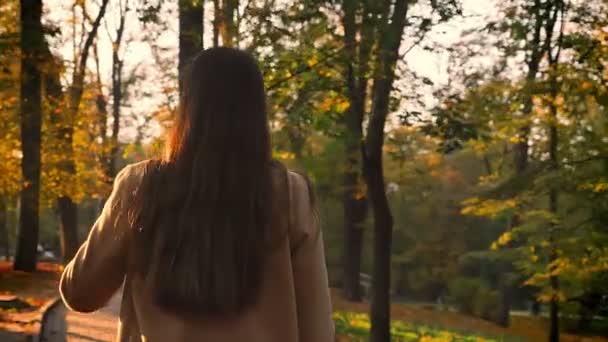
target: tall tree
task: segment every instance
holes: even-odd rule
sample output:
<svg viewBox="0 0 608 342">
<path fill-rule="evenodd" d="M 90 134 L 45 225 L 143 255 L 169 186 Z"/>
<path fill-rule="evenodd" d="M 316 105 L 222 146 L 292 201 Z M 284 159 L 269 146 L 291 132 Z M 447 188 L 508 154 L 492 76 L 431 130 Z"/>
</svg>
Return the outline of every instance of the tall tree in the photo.
<svg viewBox="0 0 608 342">
<path fill-rule="evenodd" d="M 222 16 L 221 5 L 220 0 L 213 0 L 214 15 L 212 23 L 213 30 L 212 45 L 214 47 L 219 47 L 220 28 L 222 24 Z"/>
<path fill-rule="evenodd" d="M 179 0 L 179 50 L 178 55 L 179 85 L 180 93 L 182 88 L 181 81 L 182 83 L 184 68 L 188 63 L 203 47 L 203 1 L 195 0 Z"/>
<path fill-rule="evenodd" d="M 500 43 L 502 48 L 511 49 L 517 44 L 525 55 L 525 77 L 520 94 L 522 106 L 521 111 L 515 115 L 519 123 L 520 122 L 513 149 L 514 178 L 525 178 L 528 171 L 530 148 L 530 116 L 534 108 L 533 99 L 537 92 L 539 74 L 541 70 L 541 64 L 551 43 L 557 6 L 559 0 L 526 0 L 507 4 L 505 10 L 506 16 L 504 25 L 492 26 L 504 30 L 510 30 L 513 45 Z M 496 323 L 507 327 L 510 323 L 510 315 L 512 296 L 515 285 L 515 273 L 511 264 L 512 260 L 505 260 L 498 266 L 501 270 L 497 280 L 500 293 Z M 516 213 L 511 216 L 506 232 L 510 232 L 516 227 L 522 225 L 520 214 Z M 510 56 L 507 52 L 505 55 Z"/>
<path fill-rule="evenodd" d="M 378 187 L 384 188 L 384 183 L 379 181 L 378 177 L 382 178 L 382 147 L 384 140 L 384 124 L 389 111 L 390 94 L 397 74 L 397 64 L 402 38 L 406 25 L 415 27 L 416 39 L 412 46 L 421 43 L 436 18 L 443 22 L 460 12 L 457 1 L 433 1 L 423 4 L 433 8 L 429 15 L 412 17 L 410 21 L 406 19 L 408 8 L 416 3 L 411 1 L 342 1 L 342 23 L 344 30 L 344 73 L 348 99 L 350 105 L 343 118 L 345 128 L 344 137 L 346 161 L 343 183 L 344 225 L 344 275 L 343 279 L 344 293 L 349 299 L 360 300 L 359 279 L 362 233 L 362 226 L 365 216 L 368 201 L 374 208 L 375 258 L 390 263 L 390 232 L 392 223 L 384 194 L 380 197 Z M 390 283 L 382 268 L 377 268 L 383 261 L 374 262 L 374 275 L 387 278 L 376 281 L 377 289 L 371 294 L 381 301 L 388 301 L 388 287 L 385 295 L 374 293 Z M 363 132 L 363 124 L 366 114 L 366 107 L 371 102 L 372 111 L 365 136 Z M 370 76 L 373 82 L 372 93 L 368 94 Z M 362 167 L 365 184 L 360 180 L 361 174 L 357 166 Z M 388 227 L 389 234 L 385 234 L 387 229 L 379 227 Z"/>
<path fill-rule="evenodd" d="M 10 255 L 9 240 L 9 235 L 7 217 L 8 212 L 5 198 L 0 197 L 0 247 L 3 251 L 2 252 L 6 260 L 9 260 Z"/>
<path fill-rule="evenodd" d="M 527 278 L 519 278 L 524 285 L 533 287 L 538 301 L 549 304 L 550 322 L 547 336 L 551 342 L 559 340 L 559 304 L 563 301 L 576 302 L 583 307 L 593 308 L 587 295 L 593 296 L 597 293 L 592 284 L 605 269 L 601 264 L 606 258 L 606 253 L 596 249 L 597 242 L 605 239 L 604 229 L 600 228 L 605 204 L 598 194 L 603 192 L 604 182 L 597 172 L 605 172 L 605 148 L 598 146 L 592 148 L 605 133 L 602 115 L 606 110 L 605 81 L 605 44 L 600 43 L 604 36 L 596 28 L 605 26 L 606 8 L 598 2 L 581 3 L 557 0 L 532 0 L 506 4 L 502 25 L 494 26 L 507 35 L 499 46 L 506 51 L 505 56 L 517 61 L 523 73 L 512 73 L 512 69 L 497 79 L 489 79 L 481 88 L 494 89 L 501 95 L 490 101 L 493 105 L 481 107 L 475 119 L 489 122 L 488 131 L 491 135 L 498 131 L 509 132 L 506 138 L 492 137 L 504 144 L 512 145 L 516 151 L 512 173 L 509 169 L 483 201 L 473 200 L 477 209 L 465 208 L 464 213 L 473 212 L 481 216 L 496 217 L 497 213 L 514 216 L 516 220 L 492 246 L 494 258 L 499 257 L 513 264 L 512 270 Z M 508 306 L 499 303 L 499 308 L 508 318 Z M 460 110 L 461 114 L 471 113 L 472 108 L 467 105 L 468 109 Z M 498 247 L 505 247 L 507 251 L 500 251 Z M 503 110 L 494 108 L 499 103 Z M 522 136 L 522 126 L 527 133 Z"/>
<path fill-rule="evenodd" d="M 374 240 L 371 313 L 371 342 L 387 342 L 391 340 L 390 331 L 390 282 L 392 231 L 393 220 L 386 193 L 383 170 L 383 150 L 385 125 L 389 110 L 390 95 L 395 77 L 396 64 L 399 57 L 399 51 L 406 22 L 406 17 L 410 2 L 406 0 L 396 0 L 394 5 L 387 5 L 381 16 L 385 22 L 380 23 L 377 55 L 378 61 L 377 68 L 374 72 L 372 96 L 372 109 L 364 144 L 362 149 L 363 157 L 364 176 L 368 187 L 370 202 L 372 207 L 374 222 Z"/>
<path fill-rule="evenodd" d="M 559 61 L 562 49 L 564 30 L 565 3 L 561 0 L 555 2 L 554 8 L 545 24 L 545 29 L 547 52 L 549 67 L 549 91 L 550 95 L 549 112 L 549 152 L 550 168 L 552 172 L 557 172 L 559 168 L 558 153 L 559 140 L 557 123 L 558 119 L 558 112 L 557 99 L 560 87 L 558 79 L 558 73 Z M 550 245 L 549 259 L 551 276 L 549 280 L 552 294 L 550 301 L 550 315 L 549 342 L 559 342 L 560 337 L 559 324 L 559 282 L 558 275 L 554 272 L 556 268 L 555 263 L 558 257 L 558 249 L 555 234 L 556 224 L 553 222 L 550 223 L 549 241 Z M 552 184 L 549 193 L 549 212 L 554 215 L 558 215 L 558 185 Z M 553 42 L 554 29 L 560 17 L 559 30 L 556 41 Z"/>
<path fill-rule="evenodd" d="M 239 9 L 239 0 L 213 0 L 213 18 L 212 23 L 213 33 L 212 44 L 215 48 L 220 45 L 220 38 L 221 40 L 221 45 L 228 47 L 238 47 L 240 42 L 239 31 L 240 18 Z M 250 6 L 251 2 L 247 5 Z"/>
<path fill-rule="evenodd" d="M 238 28 L 237 23 L 238 23 L 235 19 L 235 15 L 238 10 L 239 2 L 238 0 L 222 0 L 222 7 L 220 31 L 223 46 L 231 47 L 238 46 Z"/>
<path fill-rule="evenodd" d="M 344 41 L 346 64 L 346 80 L 350 105 L 344 116 L 345 129 L 344 138 L 346 159 L 343 183 L 344 240 L 343 265 L 343 292 L 346 298 L 353 301 L 360 301 L 362 297 L 360 285 L 361 259 L 364 233 L 363 226 L 367 211 L 367 198 L 361 174 L 362 164 L 360 149 L 363 136 L 363 130 L 362 126 L 365 115 L 365 106 L 368 99 L 368 77 L 370 53 L 373 42 L 373 24 L 370 19 L 371 15 L 370 2 L 345 0 L 342 4 L 343 10 Z M 361 23 L 356 22 L 357 13 L 361 13 Z M 360 36 L 360 43 L 356 44 L 356 36 Z"/>
<path fill-rule="evenodd" d="M 22 167 L 22 172 L 24 184 L 21 193 L 20 205 L 21 207 L 17 249 L 14 266 L 15 270 L 32 271 L 36 269 L 39 222 L 40 175 L 41 171 L 40 152 L 42 115 L 41 96 L 41 60 L 44 36 L 41 22 L 42 8 L 42 0 L 22 0 L 20 5 L 21 45 L 21 103 L 20 107 L 21 117 Z"/>
<path fill-rule="evenodd" d="M 111 133 L 109 157 L 107 162 L 107 166 L 109 179 L 113 179 L 117 171 L 117 164 L 119 148 L 118 136 L 120 131 L 121 109 L 123 98 L 124 87 L 123 80 L 123 68 L 124 62 L 120 55 L 120 50 L 123 43 L 123 39 L 125 28 L 126 19 L 129 11 L 129 1 L 125 0 L 124 7 L 122 1 L 119 2 L 119 16 L 120 14 L 119 24 L 112 42 L 112 128 Z"/>
<path fill-rule="evenodd" d="M 112 161 L 111 146 L 108 149 L 108 139 L 107 135 L 108 125 L 108 118 L 107 99 L 104 93 L 100 67 L 99 52 L 98 45 L 99 41 L 97 41 L 93 47 L 93 55 L 95 63 L 96 85 L 95 103 L 97 111 L 98 118 L 95 132 L 101 139 L 100 143 L 101 147 L 101 152 L 97 157 L 99 165 L 102 165 L 106 183 L 110 184 L 113 178 L 111 165 Z M 101 210 L 105 201 L 103 199 L 99 201 L 98 210 Z"/>
<path fill-rule="evenodd" d="M 76 172 L 76 167 L 74 159 L 73 142 L 74 129 L 83 93 L 86 69 L 90 49 L 93 44 L 103 17 L 105 14 L 109 0 L 102 0 L 98 13 L 91 25 L 81 50 L 79 51 L 72 75 L 71 82 L 69 89 L 69 98 L 64 127 L 59 132 L 65 153 L 64 159 L 61 167 L 69 178 L 73 177 Z M 78 208 L 70 193 L 64 193 L 59 197 L 57 202 L 60 216 L 60 223 L 62 254 L 65 262 L 69 261 L 73 257 L 77 250 L 79 244 L 78 237 Z M 83 3 L 81 7 L 86 18 L 86 12 Z M 71 181 L 71 179 L 67 179 L 64 181 Z"/>
<path fill-rule="evenodd" d="M 558 132 L 556 123 L 557 117 L 557 107 L 554 102 L 557 96 L 557 76 L 551 76 L 550 85 L 551 89 L 552 101 L 550 108 L 551 121 L 549 127 L 549 151 L 550 167 L 554 172 L 558 170 L 558 157 L 557 153 L 558 143 Z M 558 275 L 552 273 L 549 280 L 552 292 L 552 296 L 550 300 L 550 315 L 549 342 L 559 342 L 559 301 L 558 297 L 559 285 Z M 554 223 L 550 223 L 549 243 L 550 245 L 550 255 L 549 260 L 550 264 L 555 265 L 558 255 L 558 251 L 555 242 L 555 235 L 554 231 L 556 228 Z M 558 213 L 558 191 L 557 186 L 553 185 L 549 191 L 549 211 L 555 215 Z M 552 67 L 555 71 L 554 63 L 551 61 Z M 551 71 L 552 75 L 556 72 Z"/>
</svg>

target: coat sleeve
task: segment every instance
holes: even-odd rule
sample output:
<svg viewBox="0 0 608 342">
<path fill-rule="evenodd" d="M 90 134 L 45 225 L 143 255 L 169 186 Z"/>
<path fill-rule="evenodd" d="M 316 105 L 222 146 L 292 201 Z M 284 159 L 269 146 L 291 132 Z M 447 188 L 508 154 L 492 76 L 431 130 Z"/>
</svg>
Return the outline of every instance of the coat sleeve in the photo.
<svg viewBox="0 0 608 342">
<path fill-rule="evenodd" d="M 74 257 L 64 269 L 60 282 L 60 291 L 63 301 L 70 309 L 81 312 L 91 312 L 103 307 L 120 287 L 125 277 L 126 259 L 128 246 L 129 226 L 127 218 L 126 203 L 134 181 L 134 166 L 128 166 L 116 176 L 112 192 L 105 204 L 102 212 L 94 224 L 86 240 L 81 246 Z"/>
<path fill-rule="evenodd" d="M 329 342 L 334 341 L 334 325 L 332 319 L 332 310 L 324 252 L 322 233 L 317 226 L 317 222 L 311 205 L 309 189 L 306 179 L 298 174 L 290 173 L 291 192 L 292 232 L 290 239 L 292 248 L 292 261 L 298 320 L 299 342 Z"/>
</svg>

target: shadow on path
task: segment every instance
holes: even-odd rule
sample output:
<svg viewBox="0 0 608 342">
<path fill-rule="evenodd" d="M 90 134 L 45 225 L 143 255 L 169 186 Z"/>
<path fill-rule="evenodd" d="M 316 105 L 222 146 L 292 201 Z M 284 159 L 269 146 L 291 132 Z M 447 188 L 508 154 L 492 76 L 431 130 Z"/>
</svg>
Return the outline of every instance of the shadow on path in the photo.
<svg viewBox="0 0 608 342">
<path fill-rule="evenodd" d="M 40 336 L 40 342 L 110 342 L 115 340 L 116 335 L 121 298 L 121 292 L 120 292 L 112 298 L 106 307 L 96 312 L 88 314 L 77 313 L 67 310 L 63 304 L 59 305 L 50 312 L 43 336 Z"/>
<path fill-rule="evenodd" d="M 104 340 L 98 339 L 87 336 L 76 334 L 78 333 L 68 333 L 67 335 L 68 340 L 72 341 L 75 340 L 85 341 L 98 342 L 107 342 Z"/>
<path fill-rule="evenodd" d="M 30 341 L 31 337 L 18 332 L 15 332 L 0 330 L 0 341 L 5 342 L 23 342 Z"/>
</svg>

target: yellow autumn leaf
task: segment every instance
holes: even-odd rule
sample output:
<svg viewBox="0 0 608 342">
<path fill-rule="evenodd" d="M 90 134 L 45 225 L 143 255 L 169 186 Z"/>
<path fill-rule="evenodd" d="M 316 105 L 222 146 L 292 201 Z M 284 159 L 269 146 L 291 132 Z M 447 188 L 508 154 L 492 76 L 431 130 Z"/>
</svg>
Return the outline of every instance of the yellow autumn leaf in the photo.
<svg viewBox="0 0 608 342">
<path fill-rule="evenodd" d="M 336 111 L 340 113 L 341 113 L 345 112 L 350 106 L 350 103 L 346 100 L 340 100 L 336 105 Z"/>
<path fill-rule="evenodd" d="M 522 140 L 518 137 L 516 136 L 512 136 L 509 138 L 509 142 L 514 143 L 518 143 Z"/>
<path fill-rule="evenodd" d="M 534 254 L 530 256 L 530 261 L 533 262 L 537 262 L 539 258 L 537 255 Z"/>
<path fill-rule="evenodd" d="M 429 168 L 435 167 L 441 164 L 442 160 L 442 156 L 441 155 L 437 153 L 432 153 L 434 154 L 429 154 L 427 158 L 426 159 L 426 163 Z"/>
<path fill-rule="evenodd" d="M 276 152 L 275 153 L 275 157 L 279 158 L 277 159 L 288 160 L 292 160 L 296 157 L 295 156 L 293 153 L 286 151 L 278 151 Z"/>
<path fill-rule="evenodd" d="M 318 60 L 316 56 L 312 56 L 311 58 L 307 60 L 307 63 L 309 67 L 311 67 L 315 66 L 318 62 Z"/>
<path fill-rule="evenodd" d="M 513 238 L 512 233 L 513 232 L 507 231 L 500 236 L 497 241 L 499 246 L 503 246 L 508 244 L 512 239 Z"/>
<path fill-rule="evenodd" d="M 323 112 L 327 112 L 330 111 L 333 104 L 333 100 L 331 98 L 327 97 L 318 105 L 319 110 Z"/>
<path fill-rule="evenodd" d="M 596 193 L 608 191 L 608 183 L 599 183 L 595 185 L 593 189 L 593 192 L 597 192 Z"/>
</svg>

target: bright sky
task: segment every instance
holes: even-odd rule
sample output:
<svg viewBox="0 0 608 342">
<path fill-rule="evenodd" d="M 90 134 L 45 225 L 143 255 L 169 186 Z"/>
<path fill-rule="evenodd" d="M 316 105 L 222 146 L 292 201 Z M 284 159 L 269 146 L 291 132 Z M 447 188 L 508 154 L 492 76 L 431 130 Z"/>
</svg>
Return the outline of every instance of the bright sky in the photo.
<svg viewBox="0 0 608 342">
<path fill-rule="evenodd" d="M 150 37 L 150 32 L 146 31 L 133 10 L 128 13 L 125 37 L 121 53 L 125 62 L 124 72 L 128 75 L 135 69 L 137 74 L 142 77 L 131 91 L 132 95 L 123 108 L 124 117 L 122 139 L 130 140 L 134 135 L 134 127 L 141 125 L 147 115 L 167 99 L 161 94 L 166 82 L 162 81 L 175 72 L 177 67 L 178 21 L 176 1 L 169 1 L 168 12 L 164 15 L 173 19 L 168 22 L 168 27 L 157 37 Z M 457 43 L 461 35 L 465 30 L 478 26 L 487 17 L 496 12 L 496 0 L 462 0 L 463 16 L 436 27 L 427 35 L 428 39 L 446 46 Z M 421 76 L 429 78 L 437 86 L 445 84 L 448 78 L 447 70 L 449 55 L 448 51 L 427 51 L 417 45 L 409 51 L 404 60 L 408 69 Z M 105 87 L 105 94 L 109 94 L 108 86 L 111 82 L 112 39 L 118 26 L 119 14 L 119 4 L 128 0 L 111 0 L 98 35 L 98 47 L 101 75 Z M 63 35 L 57 38 L 53 45 L 66 61 L 71 61 L 73 53 L 72 39 L 73 25 L 65 19 L 71 17 L 71 1 L 61 0 L 45 0 L 45 20 L 60 27 Z M 145 36 L 155 41 L 158 45 L 166 48 L 164 56 L 176 56 L 169 59 L 168 69 L 160 70 L 155 64 L 152 51 L 148 42 L 144 41 Z M 430 106 L 437 102 L 432 95 L 432 88 L 423 89 L 425 103 Z M 89 16 L 94 17 L 97 13 L 99 0 L 87 1 Z M 206 46 L 210 46 L 211 26 L 210 19 L 206 19 Z M 92 51 L 88 63 L 90 70 L 96 70 Z M 412 43 L 405 40 L 402 44 L 402 51 L 410 49 Z M 153 125 L 149 133 L 158 134 L 158 127 Z M 139 0 L 130 0 L 131 6 L 138 4 Z M 205 13 L 212 13 L 212 8 L 207 8 Z M 81 31 L 77 24 L 76 31 Z M 410 14 L 416 14 L 414 9 Z"/>
<path fill-rule="evenodd" d="M 462 33 L 467 30 L 478 26 L 483 23 L 485 18 L 496 11 L 495 0 L 462 0 L 463 12 L 463 16 L 452 20 L 448 22 L 435 27 L 427 37 L 431 40 L 447 46 L 457 43 Z M 428 77 L 436 83 L 443 83 L 447 81 L 447 71 L 446 69 L 449 56 L 448 52 L 425 51 L 420 47 L 415 47 L 406 55 L 405 59 L 409 67 L 421 75 Z M 402 44 L 402 50 L 411 47 L 406 40 Z"/>
</svg>

